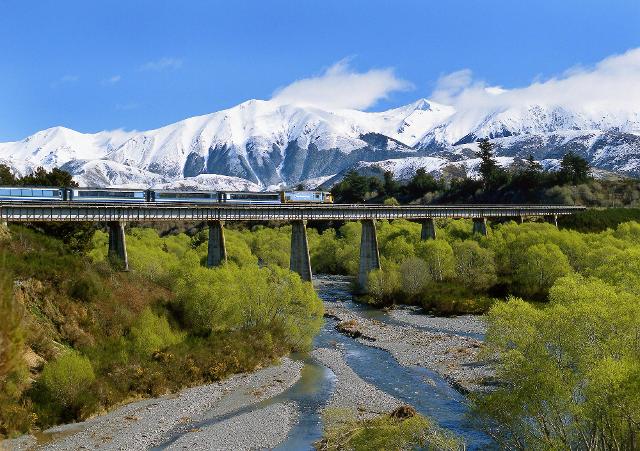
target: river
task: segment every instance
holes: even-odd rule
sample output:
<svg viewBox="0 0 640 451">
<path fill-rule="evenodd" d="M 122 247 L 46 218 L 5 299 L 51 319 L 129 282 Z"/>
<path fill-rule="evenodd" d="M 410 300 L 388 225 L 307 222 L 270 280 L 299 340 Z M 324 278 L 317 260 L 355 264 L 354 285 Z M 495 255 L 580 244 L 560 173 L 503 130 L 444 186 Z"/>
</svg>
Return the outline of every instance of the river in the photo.
<svg viewBox="0 0 640 451">
<path fill-rule="evenodd" d="M 461 322 L 433 318 L 427 322 L 422 314 L 409 317 L 409 309 L 389 314 L 354 302 L 350 290 L 350 278 L 319 275 L 313 283 L 327 310 L 357 320 L 367 333 L 378 334 L 378 341 L 357 340 L 336 331 L 336 319 L 328 318 L 314 340 L 312 353 L 294 355 L 277 365 L 246 374 L 237 375 L 219 383 L 187 389 L 178 394 L 135 402 L 81 423 L 58 426 L 40 434 L 2 442 L 0 448 L 68 450 L 84 448 L 103 449 L 245 449 L 310 450 L 323 435 L 322 410 L 337 403 L 353 409 L 370 406 L 369 414 L 388 412 L 394 405 L 409 404 L 443 428 L 460 436 L 471 450 L 491 447 L 490 439 L 471 425 L 467 417 L 469 409 L 467 398 L 444 379 L 462 368 L 461 375 L 476 374 L 468 368 L 474 364 L 473 355 L 454 358 L 467 360 L 464 365 L 455 366 L 456 361 L 447 360 L 451 350 L 477 347 L 481 333 L 454 329 Z"/>
</svg>

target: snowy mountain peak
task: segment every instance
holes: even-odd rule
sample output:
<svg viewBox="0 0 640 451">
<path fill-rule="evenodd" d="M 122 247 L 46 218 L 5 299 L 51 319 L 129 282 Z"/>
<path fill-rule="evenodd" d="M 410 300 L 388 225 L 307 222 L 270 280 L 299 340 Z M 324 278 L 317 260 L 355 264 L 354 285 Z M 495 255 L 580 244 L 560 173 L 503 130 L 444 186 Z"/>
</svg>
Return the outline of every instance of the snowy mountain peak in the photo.
<svg viewBox="0 0 640 451">
<path fill-rule="evenodd" d="M 19 142 L 0 143 L 0 163 L 8 164 L 19 173 L 29 172 L 39 165 L 48 168 L 61 166 L 73 173 L 81 184 L 169 186 L 231 186 L 251 189 L 298 184 L 306 180 L 322 180 L 356 166 L 383 164 L 404 176 L 408 169 L 423 163 L 436 171 L 447 166 L 447 161 L 459 161 L 471 157 L 470 149 L 478 138 L 491 138 L 497 144 L 499 155 L 509 158 L 532 154 L 540 159 L 556 159 L 569 149 L 582 154 L 596 166 L 640 175 L 640 109 L 633 111 L 611 108 L 607 110 L 563 105 L 521 104 L 462 110 L 425 99 L 385 111 L 327 110 L 312 106 L 253 99 L 224 110 L 183 120 L 154 130 L 142 131 L 106 131 L 87 135 L 64 127 L 55 127 L 38 132 Z M 399 164 L 405 158 L 413 158 L 406 164 Z"/>
</svg>

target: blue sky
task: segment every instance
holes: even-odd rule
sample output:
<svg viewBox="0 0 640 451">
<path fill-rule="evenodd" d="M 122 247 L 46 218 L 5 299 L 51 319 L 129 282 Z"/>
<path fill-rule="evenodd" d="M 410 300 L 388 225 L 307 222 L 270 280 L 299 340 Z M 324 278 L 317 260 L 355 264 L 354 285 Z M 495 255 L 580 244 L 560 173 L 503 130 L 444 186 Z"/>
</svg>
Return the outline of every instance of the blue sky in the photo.
<svg viewBox="0 0 640 451">
<path fill-rule="evenodd" d="M 17 140 L 44 128 L 62 125 L 84 132 L 118 128 L 142 130 L 159 127 L 191 116 L 212 112 L 252 98 L 269 99 L 278 89 L 305 78 L 321 75 L 337 63 L 348 66 L 347 71 L 360 74 L 379 68 L 402 82 L 402 86 L 386 91 L 380 100 L 363 103 L 365 109 L 380 110 L 430 96 L 443 75 L 469 68 L 474 79 L 509 88 L 526 86 L 537 80 L 549 79 L 577 66 L 589 67 L 606 57 L 640 46 L 640 0 L 603 0 L 495 1 L 491 0 L 403 1 L 294 0 L 246 1 L 76 0 L 0 0 L 0 141 Z"/>
</svg>

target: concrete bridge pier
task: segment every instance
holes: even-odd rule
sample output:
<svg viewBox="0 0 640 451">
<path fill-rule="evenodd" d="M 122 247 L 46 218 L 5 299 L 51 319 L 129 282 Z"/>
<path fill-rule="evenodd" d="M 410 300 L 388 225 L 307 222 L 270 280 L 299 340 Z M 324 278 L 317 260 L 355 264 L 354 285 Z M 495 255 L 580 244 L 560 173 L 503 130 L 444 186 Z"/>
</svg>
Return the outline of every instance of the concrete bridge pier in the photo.
<svg viewBox="0 0 640 451">
<path fill-rule="evenodd" d="M 545 220 L 549 223 L 553 224 L 556 227 L 558 227 L 558 215 L 554 214 L 555 215 L 550 215 L 545 217 Z"/>
<path fill-rule="evenodd" d="M 312 281 L 312 274 L 309 251 L 306 227 L 306 221 L 302 220 L 297 220 L 292 222 L 291 248 L 290 261 L 290 270 L 299 274 L 300 278 L 304 281 Z"/>
<path fill-rule="evenodd" d="M 427 218 L 422 222 L 421 235 L 421 240 L 423 241 L 431 239 L 436 239 L 436 231 L 435 222 L 434 218 Z"/>
<path fill-rule="evenodd" d="M 224 234 L 223 221 L 211 221 L 208 223 L 209 229 L 208 244 L 207 267 L 211 268 L 212 267 L 219 266 L 227 261 L 226 248 Z"/>
<path fill-rule="evenodd" d="M 485 217 L 480 217 L 482 218 L 473 218 L 473 234 L 480 234 L 484 236 L 487 236 L 487 222 Z"/>
<path fill-rule="evenodd" d="M 361 220 L 362 225 L 362 229 L 360 251 L 358 282 L 360 292 L 364 294 L 367 290 L 367 284 L 369 272 L 375 269 L 381 269 L 380 263 L 378 243 L 375 221 L 370 219 Z"/>
<path fill-rule="evenodd" d="M 129 271 L 124 227 L 124 223 L 117 221 L 107 222 L 109 237 L 108 258 L 114 266 L 121 270 L 125 271 Z"/>
</svg>

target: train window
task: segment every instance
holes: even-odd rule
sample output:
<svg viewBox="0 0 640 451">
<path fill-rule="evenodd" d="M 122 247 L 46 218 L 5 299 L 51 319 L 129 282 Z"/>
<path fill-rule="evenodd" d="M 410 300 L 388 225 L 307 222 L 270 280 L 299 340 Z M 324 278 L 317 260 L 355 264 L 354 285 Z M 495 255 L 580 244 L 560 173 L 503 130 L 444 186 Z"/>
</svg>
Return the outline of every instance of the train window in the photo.
<svg viewBox="0 0 640 451">
<path fill-rule="evenodd" d="M 229 193 L 229 198 L 233 199 L 244 200 L 279 200 L 279 193 L 272 194 L 274 193 Z"/>
<path fill-rule="evenodd" d="M 78 191 L 78 197 L 92 197 L 115 198 L 144 198 L 144 192 L 137 192 L 115 191 Z"/>
<path fill-rule="evenodd" d="M 0 195 L 4 196 L 8 196 L 11 195 L 11 190 L 7 188 L 0 188 Z"/>
<path fill-rule="evenodd" d="M 162 198 L 188 199 L 208 199 L 213 198 L 215 193 L 194 193 L 182 192 L 180 193 L 159 193 L 159 197 Z"/>
<path fill-rule="evenodd" d="M 42 190 L 42 196 L 45 197 L 53 197 L 57 195 L 58 194 L 58 190 Z"/>
<path fill-rule="evenodd" d="M 21 196 L 21 189 L 11 189 L 10 191 L 10 195 L 13 196 Z"/>
</svg>

